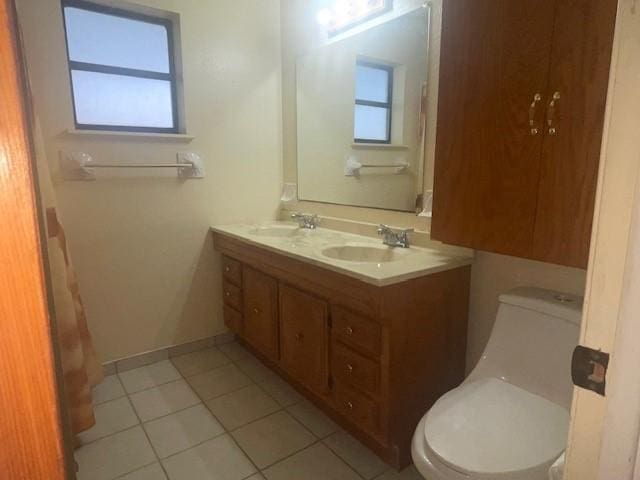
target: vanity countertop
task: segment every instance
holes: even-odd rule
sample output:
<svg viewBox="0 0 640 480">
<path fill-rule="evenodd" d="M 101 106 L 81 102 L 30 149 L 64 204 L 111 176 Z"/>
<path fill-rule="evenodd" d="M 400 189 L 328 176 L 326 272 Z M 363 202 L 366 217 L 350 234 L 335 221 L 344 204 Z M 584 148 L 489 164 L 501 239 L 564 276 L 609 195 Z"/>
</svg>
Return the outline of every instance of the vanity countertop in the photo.
<svg viewBox="0 0 640 480">
<path fill-rule="evenodd" d="M 472 263 L 472 257 L 451 255 L 442 249 L 434 248 L 412 247 L 408 249 L 385 247 L 380 239 L 322 228 L 314 230 L 302 229 L 289 222 L 272 222 L 258 225 L 238 224 L 212 227 L 212 231 L 289 257 L 340 273 L 377 286 L 386 286 L 430 274 L 462 267 Z M 360 248 L 376 257 L 381 257 L 383 261 L 358 261 L 329 258 L 332 253 L 339 255 L 346 250 L 356 251 Z M 392 262 L 385 257 L 393 257 Z"/>
</svg>

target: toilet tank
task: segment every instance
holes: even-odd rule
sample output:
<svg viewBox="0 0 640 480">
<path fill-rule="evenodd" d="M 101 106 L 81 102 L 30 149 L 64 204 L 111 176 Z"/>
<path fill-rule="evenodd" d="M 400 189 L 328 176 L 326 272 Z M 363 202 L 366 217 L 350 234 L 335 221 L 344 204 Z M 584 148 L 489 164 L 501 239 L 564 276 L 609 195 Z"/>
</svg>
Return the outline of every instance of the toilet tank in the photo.
<svg viewBox="0 0 640 480">
<path fill-rule="evenodd" d="M 572 353 L 579 340 L 579 329 L 582 313 L 582 298 L 564 293 L 529 287 L 522 287 L 510 291 L 500 296 L 500 302 L 495 324 L 487 346 L 480 361 L 466 381 L 472 381 L 484 377 L 498 377 L 558 404 L 570 409 L 573 388 L 571 380 L 571 361 Z"/>
</svg>

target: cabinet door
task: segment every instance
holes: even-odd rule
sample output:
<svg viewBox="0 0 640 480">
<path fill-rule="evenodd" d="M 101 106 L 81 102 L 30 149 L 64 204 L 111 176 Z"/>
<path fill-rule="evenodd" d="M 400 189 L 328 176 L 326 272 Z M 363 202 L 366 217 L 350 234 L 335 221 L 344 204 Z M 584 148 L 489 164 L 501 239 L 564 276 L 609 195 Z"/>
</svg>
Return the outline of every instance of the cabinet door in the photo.
<svg viewBox="0 0 640 480">
<path fill-rule="evenodd" d="M 558 0 L 549 86 L 551 97 L 556 91 L 559 97 L 547 112 L 547 119 L 553 123 L 546 127 L 534 239 L 533 258 L 586 269 L 588 257 L 606 101 L 613 37 L 617 6 L 617 0 Z"/>
<path fill-rule="evenodd" d="M 244 296 L 244 322 L 242 332 L 243 338 L 256 349 L 267 357 L 275 361 L 278 357 L 277 286 L 277 281 L 267 275 L 245 266 L 243 270 Z"/>
<path fill-rule="evenodd" d="M 523 1 L 503 0 L 448 0 L 443 3 L 442 45 L 441 55 L 432 237 L 443 242 L 511 255 L 526 256 L 530 253 L 534 228 L 543 135 L 543 125 L 556 0 Z M 538 134 L 532 135 L 530 121 L 531 112 Z M 540 93 L 540 102 L 533 100 Z"/>
<path fill-rule="evenodd" d="M 329 361 L 328 348 L 329 344 L 328 309 L 327 302 L 287 286 L 280 286 L 281 362 L 283 367 L 291 376 L 310 389 L 320 393 L 327 393 L 329 384 Z"/>
</svg>

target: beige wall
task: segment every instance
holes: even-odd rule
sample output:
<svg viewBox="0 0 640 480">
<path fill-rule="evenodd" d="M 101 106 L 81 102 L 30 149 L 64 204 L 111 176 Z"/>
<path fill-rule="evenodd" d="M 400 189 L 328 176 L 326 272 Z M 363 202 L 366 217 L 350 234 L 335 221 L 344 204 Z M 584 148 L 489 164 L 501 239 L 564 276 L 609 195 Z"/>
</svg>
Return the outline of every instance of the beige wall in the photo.
<svg viewBox="0 0 640 480">
<path fill-rule="evenodd" d="M 482 252 L 477 252 L 472 271 L 472 286 L 468 346 L 468 367 L 472 368 L 479 358 L 491 333 L 498 305 L 498 297 L 500 293 L 516 286 L 530 285 L 550 288 L 583 295 L 586 281 L 586 271 Z M 296 182 L 296 136 L 295 63 L 296 57 L 323 43 L 324 39 L 315 20 L 316 7 L 306 0 L 282 0 L 283 62 L 284 175 L 287 182 Z M 432 2 L 432 23 L 430 33 L 431 50 L 429 59 L 428 92 L 429 101 L 428 112 L 427 145 L 425 163 L 425 190 L 431 190 L 433 183 L 433 172 L 437 118 L 437 103 L 442 1 L 436 0 Z M 413 227 L 422 232 L 429 232 L 429 220 L 411 214 L 361 208 L 326 205 L 309 202 L 300 202 L 295 208 L 327 216 L 363 222 L 377 223 L 382 222 L 401 227 Z M 394 3 L 400 11 L 418 7 L 422 2 L 408 0 Z"/>
<path fill-rule="evenodd" d="M 281 180 L 281 104 L 279 2 L 275 0 L 219 0 L 211 3 L 200 0 L 140 0 L 136 3 L 180 13 L 187 133 L 196 137 L 190 144 L 158 139 L 102 137 L 88 138 L 65 135 L 61 132 L 73 126 L 61 13 L 59 0 L 17 0 L 36 106 L 40 118 L 48 157 L 56 182 L 56 191 L 96 346 L 105 361 L 225 332 L 221 316 L 218 256 L 214 254 L 208 228 L 213 224 L 271 219 L 276 216 Z M 142 173 L 122 172 L 100 173 L 98 182 L 61 182 L 56 174 L 58 151 L 62 149 L 84 150 L 100 161 L 147 162 L 174 162 L 177 151 L 197 151 L 204 157 L 207 173 L 205 180 L 178 181 L 174 172 L 149 171 Z"/>
</svg>

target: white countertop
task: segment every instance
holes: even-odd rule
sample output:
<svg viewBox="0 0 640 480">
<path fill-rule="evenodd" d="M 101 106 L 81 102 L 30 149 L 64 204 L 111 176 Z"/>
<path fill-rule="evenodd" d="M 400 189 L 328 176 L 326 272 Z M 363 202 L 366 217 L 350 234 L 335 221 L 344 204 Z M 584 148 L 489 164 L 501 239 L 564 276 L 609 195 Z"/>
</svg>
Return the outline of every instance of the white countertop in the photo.
<svg viewBox="0 0 640 480">
<path fill-rule="evenodd" d="M 412 247 L 408 249 L 397 248 L 391 253 L 399 259 L 382 263 L 347 261 L 326 257 L 322 252 L 329 247 L 354 246 L 372 247 L 388 250 L 392 248 L 383 246 L 382 239 L 374 238 L 322 228 L 316 230 L 300 229 L 290 222 L 273 222 L 259 225 L 239 224 L 212 227 L 212 231 L 232 237 L 243 242 L 346 275 L 376 286 L 384 286 L 431 274 L 472 264 L 473 258 L 464 256 L 454 256 L 436 248 Z M 281 236 L 266 235 L 270 229 L 276 229 Z"/>
</svg>

